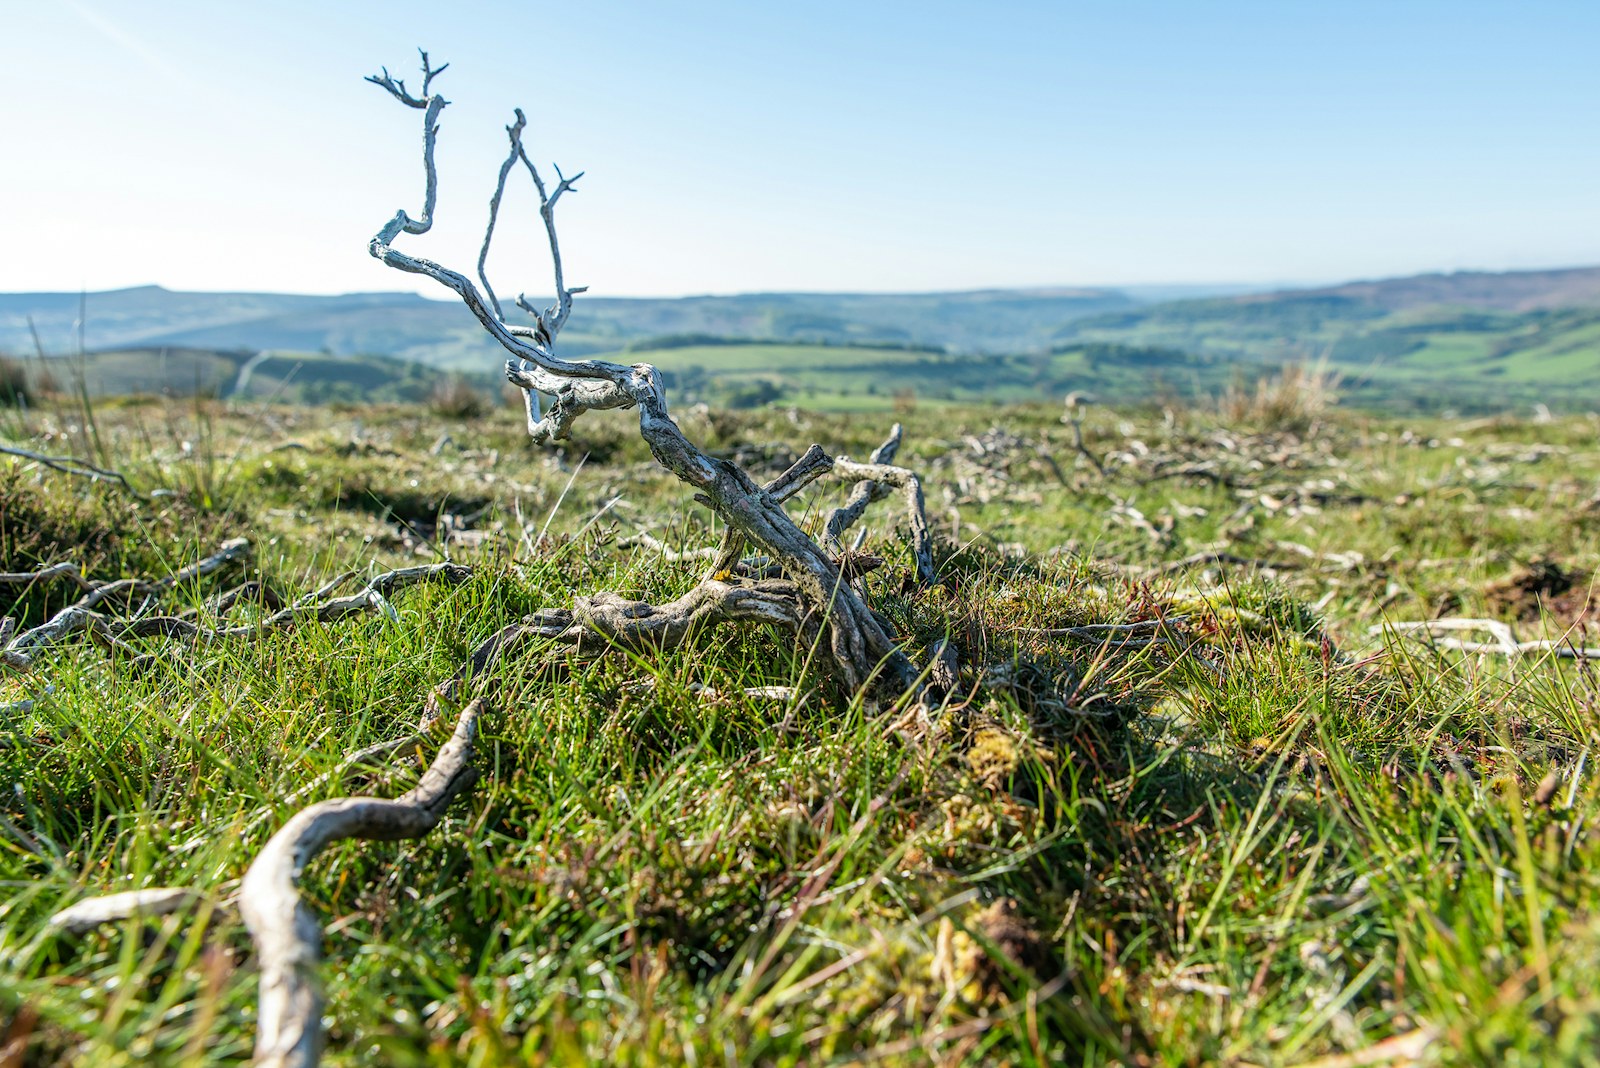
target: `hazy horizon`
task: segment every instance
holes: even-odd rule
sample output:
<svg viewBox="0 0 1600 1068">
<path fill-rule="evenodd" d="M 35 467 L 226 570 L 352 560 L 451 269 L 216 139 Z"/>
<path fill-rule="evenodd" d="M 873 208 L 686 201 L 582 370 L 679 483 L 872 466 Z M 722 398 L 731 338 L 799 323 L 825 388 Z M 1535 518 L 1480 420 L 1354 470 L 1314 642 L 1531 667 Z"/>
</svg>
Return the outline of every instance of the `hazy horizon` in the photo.
<svg viewBox="0 0 1600 1068">
<path fill-rule="evenodd" d="M 1500 271 L 1465 268 L 1450 270 L 1426 270 L 1404 275 L 1356 277 L 1332 279 L 1197 283 L 1168 282 L 1055 285 L 982 286 L 953 289 L 767 289 L 649 294 L 585 292 L 576 300 L 684 300 L 773 296 L 924 296 L 1010 292 L 1032 294 L 1081 291 L 1114 291 L 1151 300 L 1180 299 L 1158 296 L 1161 292 L 1266 293 L 1311 290 L 1419 277 L 1482 274 L 1551 273 L 1600 269 L 1600 262 L 1546 266 L 1534 266 Z M 235 288 L 175 287 L 155 281 L 101 289 L 15 290 L 0 291 L 4 296 L 103 294 L 154 288 L 170 292 L 216 295 L 235 293 L 258 293 L 271 295 L 344 297 L 364 295 L 405 295 L 452 304 L 460 303 L 458 296 L 439 286 L 417 290 L 398 287 L 318 291 L 279 289 L 244 290 Z"/>
<path fill-rule="evenodd" d="M 1600 78 L 1586 51 L 1600 29 L 1600 7 L 1575 2 L 1347 4 L 1337 10 L 1236 1 L 1224 5 L 999 3 L 981 14 L 961 4 L 812 5 L 803 11 L 726 3 L 540 7 L 486 1 L 447 13 L 419 3 L 283 4 L 260 8 L 67 0 L 13 12 L 13 51 L 0 76 L 18 106 L 8 141 L 15 164 L 0 180 L 12 212 L 0 291 L 69 292 L 149 285 L 199 292 L 441 292 L 368 258 L 366 240 L 397 209 L 420 202 L 419 116 L 360 79 L 384 66 L 411 79 L 419 43 L 450 68 L 435 85 L 449 99 L 438 147 L 442 197 L 434 232 L 403 247 L 471 274 L 512 107 L 527 109 L 532 157 L 587 174 L 560 212 L 570 280 L 599 297 L 1206 286 L 1285 289 L 1432 272 L 1528 270 L 1600 262 L 1600 146 L 1587 136 Z M 523 179 L 509 190 L 490 268 L 499 290 L 548 288 L 533 198 Z"/>
</svg>

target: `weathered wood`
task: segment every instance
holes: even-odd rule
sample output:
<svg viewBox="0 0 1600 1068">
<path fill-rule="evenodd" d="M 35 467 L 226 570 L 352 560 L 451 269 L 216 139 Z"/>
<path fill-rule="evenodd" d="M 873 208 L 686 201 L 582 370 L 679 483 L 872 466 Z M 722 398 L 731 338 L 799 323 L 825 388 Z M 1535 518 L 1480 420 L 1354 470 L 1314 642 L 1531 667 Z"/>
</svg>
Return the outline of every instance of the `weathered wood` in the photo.
<svg viewBox="0 0 1600 1068">
<path fill-rule="evenodd" d="M 325 846 L 342 839 L 398 840 L 422 836 L 436 826 L 450 802 L 476 782 L 473 743 L 484 705 L 476 700 L 463 709 L 451 738 L 441 749 L 416 788 L 393 800 L 349 797 L 318 802 L 296 813 L 268 842 L 246 872 L 238 896 L 238 908 L 255 943 L 260 979 L 255 1064 L 269 1068 L 312 1068 L 318 1063 L 322 1038 L 322 996 L 317 974 L 322 927 L 301 901 L 297 884 L 306 867 Z"/>
<path fill-rule="evenodd" d="M 768 552 L 796 585 L 801 599 L 825 613 L 832 661 L 845 684 L 855 689 L 876 678 L 902 690 L 915 684 L 917 672 L 857 593 L 844 581 L 834 560 L 809 538 L 785 512 L 780 497 L 757 486 L 735 465 L 709 457 L 687 439 L 670 413 L 660 372 L 648 363 L 626 366 L 599 360 L 564 360 L 553 354 L 554 337 L 570 311 L 572 294 L 580 291 L 565 285 L 553 216 L 554 203 L 574 182 L 558 173 L 559 183 L 547 197 L 545 183 L 520 147 L 520 129 L 509 127 L 515 147 L 538 188 L 555 274 L 558 306 L 535 316 L 535 328 L 510 328 L 473 281 L 456 271 L 397 249 L 394 243 L 402 233 L 421 234 L 431 228 L 437 185 L 434 151 L 442 96 L 413 97 L 385 73 L 371 79 L 408 106 L 424 110 L 425 201 L 421 216 L 414 220 L 402 209 L 370 240 L 369 253 L 391 268 L 431 278 L 457 294 L 485 330 L 513 357 L 505 367 L 506 379 L 525 391 L 552 394 L 553 402 L 537 420 L 531 404 L 529 434 L 537 443 L 565 438 L 578 417 L 593 410 L 638 409 L 640 432 L 658 462 L 692 489 L 739 535 Z"/>
</svg>

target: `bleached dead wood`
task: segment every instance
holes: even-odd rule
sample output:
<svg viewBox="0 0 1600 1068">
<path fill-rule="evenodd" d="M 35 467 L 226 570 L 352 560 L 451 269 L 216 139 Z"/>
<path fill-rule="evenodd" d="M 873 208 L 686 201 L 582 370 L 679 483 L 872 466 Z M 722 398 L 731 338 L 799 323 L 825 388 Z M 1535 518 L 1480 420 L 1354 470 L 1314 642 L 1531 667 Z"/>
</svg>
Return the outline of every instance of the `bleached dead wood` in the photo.
<svg viewBox="0 0 1600 1068">
<path fill-rule="evenodd" d="M 137 917 L 151 917 L 169 914 L 187 908 L 199 899 L 199 894 L 186 888 L 147 888 L 85 899 L 52 915 L 48 922 L 51 927 L 73 934 L 81 934 L 105 924 Z"/>
<path fill-rule="evenodd" d="M 46 583 L 62 577 L 69 580 L 85 591 L 92 591 L 97 585 L 84 577 L 78 565 L 69 560 L 30 572 L 10 572 L 0 573 L 0 585 L 15 586 L 28 586 Z"/>
<path fill-rule="evenodd" d="M 1443 618 L 1429 621 L 1392 622 L 1371 626 L 1368 631 L 1371 636 L 1390 631 L 1403 634 L 1420 634 L 1436 647 L 1464 652 L 1493 654 L 1516 658 L 1526 654 L 1541 653 L 1560 659 L 1600 660 L 1600 647 L 1582 647 L 1565 640 L 1519 640 L 1511 624 L 1489 619 Z M 1479 632 L 1488 634 L 1494 639 L 1491 643 L 1436 636 L 1441 632 Z"/>
<path fill-rule="evenodd" d="M 857 485 L 894 486 L 901 489 L 905 497 L 911 536 L 914 563 L 919 584 L 926 585 L 933 583 L 936 577 L 931 548 L 931 534 L 927 525 L 924 496 L 920 481 L 915 474 L 907 469 L 880 463 L 861 464 L 844 458 L 836 458 L 832 471 L 833 477 L 857 481 Z M 837 538 L 847 524 L 836 527 L 830 516 L 828 537 L 829 543 L 837 546 Z"/>
<path fill-rule="evenodd" d="M 572 610 L 547 610 L 503 630 L 494 640 L 503 645 L 522 644 L 531 639 L 544 639 L 581 655 L 594 655 L 616 648 L 639 651 L 660 651 L 678 647 L 692 635 L 725 623 L 760 623 L 804 633 L 814 624 L 799 597 L 794 583 L 781 579 L 736 580 L 705 579 L 680 598 L 660 604 L 632 600 L 607 592 L 577 599 Z"/>
<path fill-rule="evenodd" d="M 243 877 L 237 907 L 255 943 L 260 974 L 255 1065 L 271 1068 L 310 1068 L 318 1063 L 321 1043 L 322 997 L 317 972 L 322 926 L 300 899 L 297 884 L 306 867 L 325 846 L 342 839 L 394 840 L 419 837 L 437 825 L 451 801 L 476 781 L 472 750 L 483 705 L 476 700 L 462 710 L 454 732 L 414 789 L 393 800 L 353 796 L 320 802 L 297 812 L 267 843 Z"/>
<path fill-rule="evenodd" d="M 73 476 L 87 478 L 93 481 L 109 482 L 117 485 L 135 498 L 146 499 L 146 495 L 137 490 L 122 473 L 113 469 L 105 468 L 75 457 L 65 456 L 53 456 L 16 446 L 0 443 L 0 454 L 10 455 L 37 463 L 50 469 Z"/>
<path fill-rule="evenodd" d="M 1094 453 L 1087 448 L 1082 431 L 1082 424 L 1085 406 L 1094 402 L 1093 396 L 1077 391 L 1068 394 L 1064 403 L 1065 410 L 1061 418 L 1062 422 L 1071 428 L 1073 435 L 1073 443 L 1075 452 L 1089 462 L 1099 476 L 1103 479 L 1107 473 L 1103 463 Z M 1057 466 L 1056 471 L 1058 479 L 1065 483 Z"/>
<path fill-rule="evenodd" d="M 642 532 L 617 541 L 618 548 L 641 546 L 651 549 L 669 562 L 679 562 L 694 560 L 717 559 L 719 552 L 716 547 L 704 547 L 696 549 L 677 550 L 646 532 Z"/>
<path fill-rule="evenodd" d="M 914 685 L 918 673 L 855 590 L 844 581 L 836 564 L 786 513 L 778 496 L 758 486 L 735 464 L 711 458 L 690 442 L 670 415 L 661 374 L 649 364 L 626 366 L 598 360 L 563 360 L 554 354 L 554 341 L 579 290 L 566 285 L 553 216 L 555 203 L 574 183 L 557 171 L 558 183 L 551 192 L 521 146 L 519 126 L 507 128 L 518 159 L 523 161 L 538 190 L 556 282 L 557 305 L 535 315 L 533 328 L 513 328 L 504 321 L 491 300 L 465 275 L 396 248 L 401 234 L 420 235 L 431 230 L 437 192 L 437 173 L 434 160 L 438 117 L 447 102 L 429 89 L 435 71 L 424 56 L 424 94 L 415 97 L 386 72 L 370 79 L 408 107 L 423 110 L 424 206 L 416 219 L 402 209 L 370 240 L 369 252 L 391 268 L 429 277 L 458 295 L 489 335 L 514 358 L 506 363 L 506 379 L 525 391 L 552 395 L 550 407 L 535 419 L 537 405 L 529 403 L 529 432 L 535 443 L 564 438 L 577 418 L 593 410 L 638 409 L 640 432 L 656 460 L 702 498 L 735 532 L 773 557 L 796 587 L 798 598 L 826 615 L 831 658 L 844 683 L 855 689 L 876 677 L 902 691 Z"/>
<path fill-rule="evenodd" d="M 223 543 L 214 553 L 169 575 L 153 580 L 128 579 L 110 580 L 92 580 L 84 576 L 79 565 L 69 561 L 59 563 L 31 572 L 14 572 L 0 573 L 0 585 L 35 585 L 59 579 L 69 580 L 85 593 L 76 607 L 87 608 L 113 595 L 148 597 L 163 594 L 183 584 L 211 574 L 231 564 L 249 560 L 251 549 L 248 539 L 238 538 Z"/>
<path fill-rule="evenodd" d="M 126 641 L 131 638 L 166 637 L 197 644 L 254 638 L 269 632 L 307 622 L 331 623 L 359 613 L 377 612 L 396 619 L 398 614 L 388 600 L 396 591 L 414 585 L 437 582 L 459 584 L 471 576 L 471 569 L 458 564 L 442 563 L 389 571 L 374 577 L 356 594 L 308 603 L 303 599 L 258 621 L 223 627 L 209 627 L 178 616 L 151 616 L 127 620 L 107 616 L 76 604 L 65 608 L 43 624 L 20 633 L 0 648 L 0 662 L 20 671 L 30 670 L 38 654 L 80 632 L 113 650 L 133 658 L 139 652 Z"/>
<path fill-rule="evenodd" d="M 845 531 L 862 517 L 869 505 L 888 496 L 890 489 L 888 485 L 869 479 L 863 479 L 856 482 L 845 504 L 831 511 L 827 517 L 824 526 L 824 541 L 837 551 L 840 547 L 839 538 Z M 872 464 L 891 464 L 902 441 L 903 428 L 901 424 L 894 423 L 886 440 L 873 451 L 870 458 Z"/>
</svg>

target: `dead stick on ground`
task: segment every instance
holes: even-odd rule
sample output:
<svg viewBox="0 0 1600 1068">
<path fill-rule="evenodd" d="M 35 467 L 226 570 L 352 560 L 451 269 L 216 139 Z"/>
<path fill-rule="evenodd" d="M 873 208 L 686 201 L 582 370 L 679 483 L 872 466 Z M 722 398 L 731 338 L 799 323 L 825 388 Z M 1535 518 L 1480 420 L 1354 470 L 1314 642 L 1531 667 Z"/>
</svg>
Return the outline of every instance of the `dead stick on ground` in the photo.
<svg viewBox="0 0 1600 1068">
<path fill-rule="evenodd" d="M 238 907 L 256 945 L 261 975 L 255 1064 L 272 1068 L 310 1068 L 318 1063 L 321 1043 L 322 997 L 317 972 L 322 927 L 301 901 L 297 884 L 306 866 L 328 844 L 343 839 L 398 840 L 422 836 L 436 826 L 450 802 L 475 782 L 478 774 L 472 762 L 478 721 L 485 708 L 476 700 L 462 710 L 453 735 L 442 748 L 416 788 L 391 801 L 362 797 L 341 798 L 312 804 L 292 817 L 269 841 L 247 871 L 240 888 Z"/>
<path fill-rule="evenodd" d="M 213 629 L 176 616 L 157 616 L 129 621 L 118 620 L 73 604 L 44 623 L 14 637 L 0 649 L 0 662 L 20 671 L 29 670 L 38 654 L 78 632 L 84 632 L 117 652 L 136 657 L 138 651 L 126 643 L 128 638 L 167 637 L 199 644 L 258 637 L 271 631 L 311 621 L 331 623 L 352 615 L 375 611 L 396 619 L 397 613 L 387 598 L 402 588 L 432 582 L 458 584 L 470 577 L 471 569 L 461 565 L 444 563 L 388 571 L 372 578 L 359 593 L 314 604 L 298 602 L 257 622 Z"/>
<path fill-rule="evenodd" d="M 75 457 L 52 456 L 15 446 L 0 444 L 0 454 L 10 455 L 35 462 L 56 471 L 74 476 L 115 483 L 135 498 L 146 500 L 147 496 L 136 489 L 123 474 L 115 470 L 101 467 Z"/>
<path fill-rule="evenodd" d="M 1375 635 L 1388 631 L 1404 634 L 1420 633 L 1437 647 L 1472 653 L 1490 653 L 1515 658 L 1525 654 L 1542 653 L 1561 659 L 1587 660 L 1600 658 L 1600 648 L 1576 646 L 1565 640 L 1535 640 L 1519 641 L 1512 627 L 1506 623 L 1490 619 L 1444 618 L 1435 620 L 1385 623 L 1369 627 L 1368 634 Z M 1481 631 L 1489 634 L 1496 640 L 1491 643 L 1436 637 L 1436 631 Z"/>
</svg>

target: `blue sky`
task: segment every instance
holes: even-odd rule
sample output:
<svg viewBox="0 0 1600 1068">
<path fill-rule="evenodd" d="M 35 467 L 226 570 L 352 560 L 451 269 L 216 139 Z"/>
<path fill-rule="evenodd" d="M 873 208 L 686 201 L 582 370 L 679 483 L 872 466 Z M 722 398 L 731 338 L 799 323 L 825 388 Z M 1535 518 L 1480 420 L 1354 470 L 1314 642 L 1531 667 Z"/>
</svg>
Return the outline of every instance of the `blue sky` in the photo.
<svg viewBox="0 0 1600 1068">
<path fill-rule="evenodd" d="M 439 149 L 442 190 L 438 227 L 411 250 L 470 271 L 513 105 L 529 111 L 534 158 L 588 173 L 561 219 L 570 279 L 610 296 L 770 290 L 922 290 L 1006 286 L 1327 281 L 1445 269 L 1503 269 L 1600 263 L 1600 2 L 1068 3 L 440 3 L 277 0 L 269 4 L 9 0 L 0 82 L 9 103 L 0 191 L 9 207 L 0 290 L 77 290 L 155 283 L 174 288 L 332 292 L 423 287 L 368 258 L 365 242 L 396 208 L 419 204 L 419 117 L 360 80 L 380 66 L 408 73 L 419 44 L 452 66 L 435 84 L 450 99 Z M 501 292 L 546 286 L 530 192 L 510 193 L 492 273 Z"/>
</svg>

